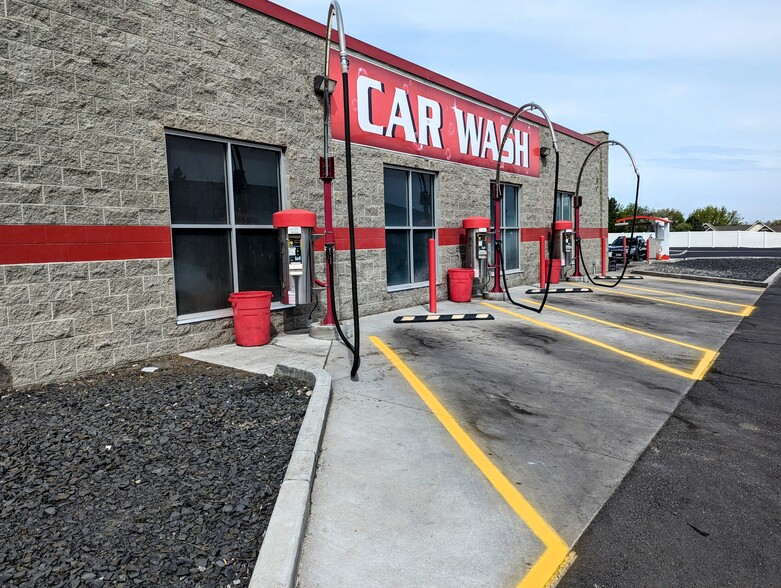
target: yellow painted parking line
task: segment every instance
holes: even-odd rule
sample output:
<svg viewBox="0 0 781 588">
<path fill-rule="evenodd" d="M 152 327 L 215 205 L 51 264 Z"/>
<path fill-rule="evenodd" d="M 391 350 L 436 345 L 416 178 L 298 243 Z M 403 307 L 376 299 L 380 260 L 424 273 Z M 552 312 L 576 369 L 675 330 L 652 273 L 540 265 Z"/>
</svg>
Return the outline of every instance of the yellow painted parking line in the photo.
<svg viewBox="0 0 781 588">
<path fill-rule="evenodd" d="M 698 365 L 692 373 L 693 377 L 697 380 L 701 380 L 707 372 L 717 357 L 719 352 L 713 351 L 706 352 Z"/>
<path fill-rule="evenodd" d="M 608 326 L 613 327 L 630 332 L 651 338 L 674 344 L 706 353 L 716 353 L 711 350 L 681 341 L 658 335 L 616 323 L 593 317 L 561 308 L 548 303 L 545 308 Z M 523 301 L 529 303 L 537 303 L 533 300 L 525 299 Z"/>
<path fill-rule="evenodd" d="M 703 297 L 661 290 L 658 290 L 650 288 L 646 288 L 622 284 L 621 287 L 633 290 L 641 291 L 666 295 L 674 297 L 678 297 L 709 302 L 737 307 L 745 309 L 751 305 Z"/>
<path fill-rule="evenodd" d="M 498 306 L 484 302 L 482 304 L 499 311 L 521 319 L 546 329 L 563 334 L 612 352 L 640 363 L 668 373 L 689 379 L 698 380 L 704 376 L 707 366 L 701 369 L 702 360 L 692 372 L 687 372 L 670 366 L 664 363 L 649 359 L 645 357 L 632 353 L 597 340 L 551 324 L 531 318 Z M 715 354 L 713 360 L 718 353 L 709 350 L 707 354 Z"/>
<path fill-rule="evenodd" d="M 683 283 L 691 285 L 723 288 L 756 292 L 761 293 L 764 289 L 763 287 L 741 286 L 737 285 L 703 281 L 679 278 L 671 278 L 655 276 L 644 276 L 647 278 L 651 278 L 651 281 L 661 280 L 662 281 L 669 281 L 681 284 Z"/>
<path fill-rule="evenodd" d="M 513 510 L 545 546 L 545 550 L 525 576 L 518 583 L 517 588 L 542 588 L 552 579 L 569 554 L 568 546 L 544 519 L 469 436 L 435 396 L 400 358 L 383 342 L 374 335 L 369 338 L 399 371 L 466 454 Z"/>
<path fill-rule="evenodd" d="M 665 299 L 652 297 L 611 289 L 610 291 L 594 290 L 597 292 L 604 294 L 614 294 L 648 300 L 661 303 L 690 308 L 716 313 L 743 317 L 747 316 L 753 311 L 754 307 L 752 306 L 747 308 L 740 312 L 735 312 L 702 306 L 683 303 Z"/>
</svg>

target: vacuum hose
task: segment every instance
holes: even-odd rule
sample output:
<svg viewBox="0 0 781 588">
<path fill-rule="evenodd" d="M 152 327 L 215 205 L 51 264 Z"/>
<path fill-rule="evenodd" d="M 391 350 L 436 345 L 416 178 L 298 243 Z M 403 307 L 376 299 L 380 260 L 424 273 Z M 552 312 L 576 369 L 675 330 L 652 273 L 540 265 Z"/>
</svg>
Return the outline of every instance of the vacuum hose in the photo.
<svg viewBox="0 0 781 588">
<path fill-rule="evenodd" d="M 505 143 L 514 123 L 523 112 L 537 109 L 547 121 L 555 154 L 555 165 L 553 199 L 553 209 L 551 225 L 551 238 L 554 233 L 557 214 L 557 200 L 559 177 L 559 167 L 560 161 L 555 132 L 551 121 L 546 112 L 538 105 L 532 102 L 520 107 L 515 113 L 508 124 L 501 142 L 502 149 Z M 539 307 L 532 306 L 517 302 L 512 298 L 507 284 L 503 251 L 501 243 L 501 236 L 497 227 L 495 242 L 495 246 L 499 254 L 498 259 L 505 292 L 509 301 L 516 306 L 539 313 L 541 313 L 546 303 L 551 280 L 553 264 L 549 262 L 547 271 L 546 284 L 543 298 Z M 498 159 L 495 184 L 496 197 L 502 199 L 500 177 L 502 160 L 501 155 Z M 548 238 L 548 256 L 552 261 L 554 252 L 553 239 Z M 498 228 L 500 222 L 498 217 L 495 221 Z"/>
<path fill-rule="evenodd" d="M 353 202 L 352 167 L 350 125 L 350 105 L 348 79 L 348 73 L 345 69 L 342 74 L 344 105 L 346 175 L 348 218 L 348 228 L 350 244 L 350 257 L 352 302 L 354 333 L 353 363 L 351 371 L 351 377 L 355 377 L 360 365 L 360 337 L 357 280 L 357 272 Z M 333 289 L 333 274 L 331 283 Z"/>
<path fill-rule="evenodd" d="M 586 165 L 591 156 L 599 149 L 604 146 L 616 145 L 622 148 L 628 155 L 633 166 L 636 176 L 636 185 L 631 232 L 629 238 L 630 244 L 634 237 L 639 196 L 640 178 L 639 172 L 634 159 L 628 149 L 621 143 L 614 140 L 606 140 L 594 146 L 585 159 L 581 167 L 576 185 L 575 200 L 577 202 L 581 184 L 582 176 Z M 580 259 L 584 271 L 590 283 L 596 286 L 606 288 L 614 288 L 620 284 L 624 277 L 628 264 L 628 255 L 625 255 L 622 271 L 618 279 L 613 284 L 604 284 L 596 283 L 588 272 L 584 257 L 582 248 L 580 244 L 581 240 L 580 235 L 577 233 L 575 237 Z M 602 268 L 603 274 L 605 273 L 605 268 Z"/>
<path fill-rule="evenodd" d="M 328 146 L 330 131 L 330 95 L 328 87 L 331 37 L 333 16 L 337 19 L 344 102 L 344 118 L 348 227 L 349 232 L 353 319 L 354 325 L 354 344 L 351 344 L 343 332 L 336 313 L 334 278 L 334 243 L 326 243 L 326 263 L 330 286 L 329 293 L 335 326 L 339 336 L 353 354 L 351 377 L 355 378 L 360 366 L 360 333 L 357 282 L 357 271 L 353 206 L 352 168 L 350 126 L 350 106 L 348 76 L 349 66 L 341 10 L 337 1 L 332 0 L 329 7 L 327 23 L 324 77 L 324 166 L 329 167 Z"/>
</svg>

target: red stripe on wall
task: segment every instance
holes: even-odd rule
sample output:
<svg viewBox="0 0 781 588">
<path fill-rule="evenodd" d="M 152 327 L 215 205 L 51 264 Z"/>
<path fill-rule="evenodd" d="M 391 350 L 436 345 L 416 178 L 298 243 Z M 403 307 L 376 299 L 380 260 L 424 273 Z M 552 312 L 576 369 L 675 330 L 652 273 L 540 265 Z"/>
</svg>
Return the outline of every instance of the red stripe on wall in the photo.
<svg viewBox="0 0 781 588">
<path fill-rule="evenodd" d="M 355 227 L 355 233 L 356 249 L 385 249 L 385 228 L 361 228 Z M 337 250 L 349 250 L 349 228 L 334 228 L 334 232 L 335 246 Z M 314 251 L 319 252 L 324 250 L 324 238 L 319 238 L 314 245 Z M 324 228 L 317 228 L 316 231 L 320 234 L 324 233 Z"/>
<path fill-rule="evenodd" d="M 171 232 L 169 226 L 63 225 L 0 225 L 0 264 L 46 263 L 159 258 L 172 258 Z M 355 228 L 356 250 L 385 249 L 385 228 Z M 464 245 L 465 241 L 465 231 L 459 227 L 438 228 L 438 243 L 439 247 Z M 538 241 L 540 236 L 546 237 L 550 229 L 546 228 L 521 228 L 521 242 Z M 349 250 L 349 233 L 347 228 L 335 228 L 336 250 Z M 596 239 L 608 235 L 607 228 L 581 228 L 581 238 L 586 239 Z M 324 250 L 324 239 L 316 240 L 314 249 L 319 252 Z M 323 228 L 316 230 L 322 234 Z"/>
<path fill-rule="evenodd" d="M 550 227 L 543 228 L 521 228 L 521 241 L 526 242 L 537 242 L 541 236 L 546 238 L 550 232 Z M 601 237 L 607 237 L 608 233 L 607 228 L 585 228 L 581 227 L 579 232 L 581 239 L 587 240 L 590 239 L 598 239 Z"/>
<path fill-rule="evenodd" d="M 608 236 L 608 228 L 581 228 L 579 232 L 580 232 L 581 239 L 597 239 Z"/>
<path fill-rule="evenodd" d="M 465 232 L 463 228 L 440 228 L 438 231 L 438 246 L 452 246 L 465 244 Z"/>
<path fill-rule="evenodd" d="M 545 237 L 546 239 L 550 231 L 550 226 L 545 228 L 521 228 L 521 242 L 527 242 L 538 241 L 540 237 Z"/>
<path fill-rule="evenodd" d="M 74 225 L 1 225 L 0 230 L 0 264 L 44 263 L 159 258 L 170 258 L 172 254 L 170 226 Z"/>
</svg>

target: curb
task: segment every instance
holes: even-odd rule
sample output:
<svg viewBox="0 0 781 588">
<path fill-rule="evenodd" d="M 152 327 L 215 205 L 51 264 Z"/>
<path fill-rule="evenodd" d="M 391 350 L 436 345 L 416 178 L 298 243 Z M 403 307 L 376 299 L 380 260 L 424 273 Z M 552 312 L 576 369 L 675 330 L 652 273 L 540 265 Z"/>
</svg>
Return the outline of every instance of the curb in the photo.
<svg viewBox="0 0 781 588">
<path fill-rule="evenodd" d="M 772 285 L 781 280 L 781 268 L 779 268 L 779 269 L 766 279 L 764 283 L 768 286 Z"/>
<path fill-rule="evenodd" d="M 651 270 L 637 269 L 639 270 L 632 270 L 631 274 L 636 274 L 689 280 L 720 283 L 757 287 L 758 288 L 766 288 L 768 285 L 768 281 L 758 281 L 723 278 L 686 274 L 681 274 L 655 271 Z"/>
<path fill-rule="evenodd" d="M 301 380 L 313 387 L 313 391 L 271 516 L 249 584 L 249 588 L 294 588 L 297 580 L 298 565 L 310 508 L 310 496 L 315 475 L 318 455 L 321 445 L 331 397 L 331 376 L 323 369 L 303 369 L 277 364 L 274 374 Z"/>
</svg>

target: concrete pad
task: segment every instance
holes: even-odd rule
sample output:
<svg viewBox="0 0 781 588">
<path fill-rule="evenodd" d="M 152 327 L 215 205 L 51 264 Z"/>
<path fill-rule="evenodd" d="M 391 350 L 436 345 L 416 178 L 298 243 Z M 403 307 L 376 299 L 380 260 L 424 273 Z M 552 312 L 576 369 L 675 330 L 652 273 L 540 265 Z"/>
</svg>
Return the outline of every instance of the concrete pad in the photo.
<svg viewBox="0 0 781 588">
<path fill-rule="evenodd" d="M 323 325 L 319 323 L 313 323 L 309 328 L 309 335 L 313 338 L 323 340 L 334 341 L 341 340 L 335 325 Z M 344 335 L 349 339 L 351 339 L 353 335 L 351 321 L 347 322 L 340 322 L 340 327 Z"/>
<path fill-rule="evenodd" d="M 371 352 L 364 360 L 359 383 L 344 377 L 334 382 L 334 398 L 319 465 L 299 575 L 299 586 L 306 588 L 321 586 L 453 586 L 515 585 L 543 551 L 543 546 L 475 467 L 400 375 L 377 363 L 385 360 Z M 336 350 L 338 366 L 350 369 L 347 354 Z"/>
<path fill-rule="evenodd" d="M 331 341 L 323 341 L 311 338 L 307 332 L 291 334 L 280 334 L 273 338 L 269 344 L 256 347 L 243 347 L 233 344 L 195 351 L 181 354 L 186 357 L 197 360 L 235 368 L 255 373 L 273 375 L 277 365 L 282 364 L 306 370 L 311 368 L 323 369 L 331 346 Z"/>
</svg>

